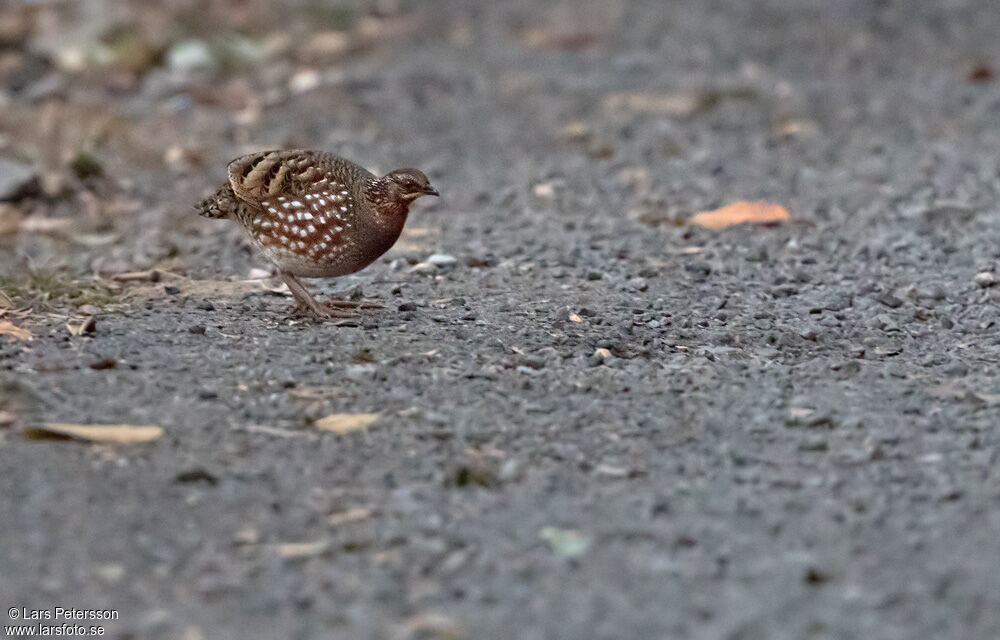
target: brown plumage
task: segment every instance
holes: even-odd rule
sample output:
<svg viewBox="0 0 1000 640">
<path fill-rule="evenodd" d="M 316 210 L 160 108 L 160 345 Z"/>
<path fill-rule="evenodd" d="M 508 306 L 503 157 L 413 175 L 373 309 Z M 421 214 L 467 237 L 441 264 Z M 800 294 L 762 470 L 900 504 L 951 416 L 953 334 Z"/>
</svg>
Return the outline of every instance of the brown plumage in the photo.
<svg viewBox="0 0 1000 640">
<path fill-rule="evenodd" d="M 255 246 L 277 266 L 300 308 L 319 316 L 339 315 L 335 311 L 319 304 L 305 289 L 297 277 L 332 277 L 356 272 L 371 264 L 394 244 L 403 229 L 411 202 L 423 195 L 438 195 L 422 172 L 415 169 L 399 169 L 379 178 L 352 162 L 329 153 L 305 150 L 273 150 L 243 156 L 228 163 L 228 182 L 198 206 L 201 215 L 212 218 L 233 218 L 246 230 Z"/>
</svg>

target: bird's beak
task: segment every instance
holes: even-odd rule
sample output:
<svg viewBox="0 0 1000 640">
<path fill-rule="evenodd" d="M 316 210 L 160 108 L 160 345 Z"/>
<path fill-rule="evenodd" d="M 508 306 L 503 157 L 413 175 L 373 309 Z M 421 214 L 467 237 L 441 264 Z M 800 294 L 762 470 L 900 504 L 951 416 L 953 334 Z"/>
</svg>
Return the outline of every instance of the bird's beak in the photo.
<svg viewBox="0 0 1000 640">
<path fill-rule="evenodd" d="M 440 195 L 438 191 L 434 188 L 429 185 L 424 188 L 423 193 L 423 194 L 435 196 L 439 196 Z"/>
</svg>

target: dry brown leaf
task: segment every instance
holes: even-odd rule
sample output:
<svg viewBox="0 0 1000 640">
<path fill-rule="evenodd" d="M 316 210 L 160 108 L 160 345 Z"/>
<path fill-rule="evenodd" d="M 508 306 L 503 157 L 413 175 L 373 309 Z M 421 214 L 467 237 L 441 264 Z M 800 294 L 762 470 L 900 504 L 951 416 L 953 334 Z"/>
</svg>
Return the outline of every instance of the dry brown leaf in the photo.
<svg viewBox="0 0 1000 640">
<path fill-rule="evenodd" d="M 300 400 L 322 400 L 337 394 L 337 388 L 333 387 L 302 387 L 289 392 L 290 397 Z"/>
<path fill-rule="evenodd" d="M 242 430 L 251 433 L 257 433 L 271 436 L 288 438 L 309 436 L 309 432 L 303 431 L 295 431 L 287 429 L 270 427 L 265 425 L 249 425 L 241 429 Z"/>
<path fill-rule="evenodd" d="M 376 513 L 371 509 L 364 507 L 354 507 L 342 512 L 334 513 L 328 517 L 328 523 L 332 526 L 339 526 L 350 523 L 362 521 L 372 518 Z"/>
<path fill-rule="evenodd" d="M 67 329 L 72 336 L 80 336 L 89 333 L 93 333 L 96 328 L 96 319 L 92 316 L 88 316 L 74 322 L 69 322 L 65 325 Z"/>
<path fill-rule="evenodd" d="M 72 218 L 49 218 L 43 217 L 31 216 L 24 219 L 20 224 L 20 229 L 22 232 L 46 234 L 57 234 L 66 232 L 75 224 Z"/>
<path fill-rule="evenodd" d="M 455 619 L 446 615 L 434 612 L 424 612 L 403 621 L 402 626 L 410 635 L 423 637 L 434 638 L 441 640 L 463 640 L 469 636 L 460 623 Z"/>
<path fill-rule="evenodd" d="M 313 542 L 282 543 L 277 545 L 277 553 L 283 558 L 302 558 L 314 556 L 321 554 L 329 547 L 329 540 L 321 540 Z"/>
<path fill-rule="evenodd" d="M 676 92 L 672 93 L 618 93 L 608 96 L 603 103 L 606 111 L 613 113 L 625 111 L 661 114 L 676 116 L 686 116 L 695 112 L 703 102 L 703 97 L 693 92 Z"/>
<path fill-rule="evenodd" d="M 20 230 L 20 226 L 23 216 L 21 212 L 12 206 L 5 204 L 0 204 L 0 236 L 15 234 Z"/>
<path fill-rule="evenodd" d="M 716 210 L 698 213 L 691 219 L 692 223 L 714 229 L 719 229 L 727 226 L 746 223 L 760 224 L 780 222 L 789 218 L 788 211 L 782 206 L 761 200 L 756 202 L 739 201 Z"/>
<path fill-rule="evenodd" d="M 350 414 L 343 413 L 339 414 L 331 414 L 317 421 L 315 424 L 318 429 L 330 431 L 335 433 L 342 434 L 364 429 L 377 420 L 379 414 L 373 413 L 368 413 Z"/>
<path fill-rule="evenodd" d="M 66 438 L 91 442 L 125 444 L 152 441 L 162 436 L 164 430 L 157 426 L 111 425 L 86 425 L 59 423 L 44 423 L 43 427 L 30 429 L 27 433 L 28 437 L 35 439 L 56 438 Z"/>
<path fill-rule="evenodd" d="M 436 230 L 430 228 L 408 227 L 403 230 L 401 235 L 404 237 L 414 238 L 426 236 L 436 232 Z"/>
<path fill-rule="evenodd" d="M 17 339 L 26 341 L 31 340 L 32 335 L 29 330 L 16 326 L 9 321 L 0 321 L 0 335 L 9 335 Z"/>
</svg>

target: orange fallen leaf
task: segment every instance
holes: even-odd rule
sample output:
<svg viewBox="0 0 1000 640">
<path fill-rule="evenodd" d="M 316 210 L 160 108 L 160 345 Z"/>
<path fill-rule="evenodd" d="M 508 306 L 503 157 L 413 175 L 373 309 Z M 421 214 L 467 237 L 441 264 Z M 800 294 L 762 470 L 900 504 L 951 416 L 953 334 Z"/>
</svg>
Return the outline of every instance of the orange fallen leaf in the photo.
<svg viewBox="0 0 1000 640">
<path fill-rule="evenodd" d="M 0 321 L 0 335 L 9 335 L 20 340 L 30 340 L 32 333 L 28 330 L 14 325 L 9 321 Z"/>
<path fill-rule="evenodd" d="M 717 229 L 732 225 L 747 223 L 759 224 L 779 222 L 789 218 L 788 211 L 782 206 L 761 200 L 756 202 L 739 201 L 716 210 L 698 213 L 691 219 L 692 223 L 710 228 Z"/>
<path fill-rule="evenodd" d="M 331 414 L 317 421 L 314 425 L 320 429 L 342 434 L 364 429 L 377 420 L 379 414 L 373 413 L 347 414 L 343 413 L 341 414 Z"/>
<path fill-rule="evenodd" d="M 59 423 L 45 423 L 42 427 L 34 428 L 27 431 L 27 436 L 34 439 L 59 438 L 67 438 L 91 442 L 125 444 L 151 441 L 160 437 L 163 433 L 162 427 L 154 426 L 113 425 L 86 425 Z"/>
</svg>

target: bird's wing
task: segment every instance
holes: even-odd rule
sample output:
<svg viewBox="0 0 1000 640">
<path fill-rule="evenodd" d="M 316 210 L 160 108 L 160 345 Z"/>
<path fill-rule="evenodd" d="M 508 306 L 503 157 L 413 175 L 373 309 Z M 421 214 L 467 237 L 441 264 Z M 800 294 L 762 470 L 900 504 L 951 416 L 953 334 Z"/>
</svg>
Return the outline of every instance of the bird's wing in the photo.
<svg viewBox="0 0 1000 640">
<path fill-rule="evenodd" d="M 318 251 L 332 251 L 343 244 L 345 235 L 357 226 L 358 202 L 365 183 L 374 176 L 355 164 L 331 154 L 310 151 L 290 150 L 286 151 L 266 151 L 242 157 L 231 162 L 228 167 L 230 184 L 237 198 L 250 205 L 244 209 L 251 214 L 244 224 L 261 243 L 303 248 L 311 244 Z"/>
<path fill-rule="evenodd" d="M 228 177 L 233 190 L 239 198 L 258 207 L 264 200 L 273 200 L 279 197 L 295 197 L 322 192 L 337 193 L 345 190 L 353 193 L 353 186 L 374 176 L 356 164 L 332 154 L 302 150 L 270 150 L 243 156 L 232 161 L 228 166 Z"/>
</svg>

